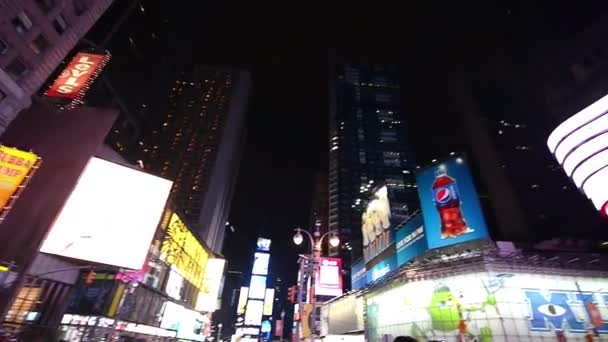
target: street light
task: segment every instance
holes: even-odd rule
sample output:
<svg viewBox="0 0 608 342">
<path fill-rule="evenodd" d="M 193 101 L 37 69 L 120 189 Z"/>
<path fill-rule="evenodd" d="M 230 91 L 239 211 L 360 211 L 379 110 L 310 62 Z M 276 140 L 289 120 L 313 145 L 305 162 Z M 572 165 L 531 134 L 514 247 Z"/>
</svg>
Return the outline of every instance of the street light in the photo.
<svg viewBox="0 0 608 342">
<path fill-rule="evenodd" d="M 338 236 L 339 235 L 333 234 L 329 239 L 329 243 L 331 246 L 335 248 L 336 246 L 337 248 L 340 243 L 340 240 Z"/>
<path fill-rule="evenodd" d="M 293 240 L 296 245 L 301 245 L 303 241 L 303 236 L 298 229 L 296 233 L 293 237 Z"/>
</svg>

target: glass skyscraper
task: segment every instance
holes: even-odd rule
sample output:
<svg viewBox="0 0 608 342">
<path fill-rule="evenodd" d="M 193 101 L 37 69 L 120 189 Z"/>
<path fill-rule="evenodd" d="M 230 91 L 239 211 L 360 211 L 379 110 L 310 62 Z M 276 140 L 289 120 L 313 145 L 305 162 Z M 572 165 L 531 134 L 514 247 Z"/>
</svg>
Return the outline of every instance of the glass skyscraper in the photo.
<svg viewBox="0 0 608 342">
<path fill-rule="evenodd" d="M 329 144 L 329 229 L 339 231 L 341 241 L 340 247 L 330 250 L 330 255 L 339 256 L 344 260 L 344 270 L 349 270 L 352 263 L 362 258 L 362 240 L 361 221 L 370 197 L 380 187 L 386 184 L 391 211 L 391 221 L 398 224 L 419 208 L 414 174 L 415 168 L 412 150 L 407 133 L 406 120 L 407 116 L 403 109 L 399 72 L 393 65 L 333 63 L 330 69 L 330 111 L 331 109 Z M 344 280 L 348 287 L 350 276 L 345 275 Z"/>
</svg>

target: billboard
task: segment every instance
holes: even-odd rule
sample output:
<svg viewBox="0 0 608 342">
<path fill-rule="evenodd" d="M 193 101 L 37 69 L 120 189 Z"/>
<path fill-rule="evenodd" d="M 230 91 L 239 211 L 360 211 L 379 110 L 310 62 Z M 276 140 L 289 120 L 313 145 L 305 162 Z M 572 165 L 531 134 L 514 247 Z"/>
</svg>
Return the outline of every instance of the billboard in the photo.
<svg viewBox="0 0 608 342">
<path fill-rule="evenodd" d="M 224 274 L 225 260 L 220 258 L 213 258 L 208 260 L 206 265 L 202 288 L 198 295 L 195 308 L 197 311 L 214 312 L 217 308 L 217 303 L 220 291 L 222 280 Z"/>
<path fill-rule="evenodd" d="M 418 190 L 424 223 L 427 242 L 429 248 L 438 248 L 469 241 L 488 237 L 486 225 L 470 171 L 463 158 L 451 158 L 442 163 L 428 168 L 417 173 Z"/>
<path fill-rule="evenodd" d="M 461 335 L 467 336 L 467 341 L 534 341 L 555 340 L 556 336 L 563 335 L 570 340 L 583 340 L 593 325 L 601 335 L 608 333 L 608 280 L 604 278 L 573 277 L 554 274 L 478 272 L 447 277 L 409 282 L 384 291 L 367 295 L 367 335 L 369 341 L 380 341 L 384 335 L 410 335 L 421 341 L 429 339 L 452 342 L 462 341 Z"/>
<path fill-rule="evenodd" d="M 241 287 L 239 295 L 238 303 L 237 308 L 237 314 L 241 314 L 245 313 L 245 310 L 247 302 L 249 289 L 248 287 Z"/>
<path fill-rule="evenodd" d="M 389 273 L 397 269 L 397 265 L 396 254 L 393 252 L 386 257 L 377 263 L 366 272 L 367 283 L 371 283 L 383 277 Z"/>
<path fill-rule="evenodd" d="M 395 239 L 396 243 L 396 256 L 397 266 L 400 266 L 410 261 L 419 255 L 425 252 L 428 248 L 423 226 L 422 215 L 419 214 L 414 216 L 401 227 L 397 230 Z"/>
<path fill-rule="evenodd" d="M 161 248 L 160 259 L 171 265 L 175 266 L 182 276 L 197 288 L 201 289 L 207 261 L 209 257 L 209 253 L 198 240 L 190 231 L 186 225 L 176 213 L 172 213 Z"/>
<path fill-rule="evenodd" d="M 597 210 L 604 216 L 608 216 L 608 194 L 605 190 L 608 186 L 608 95 L 607 95 L 566 120 L 555 129 L 550 135 L 547 142 L 548 147 L 566 173 L 591 201 Z"/>
<path fill-rule="evenodd" d="M 267 288 L 264 300 L 264 309 L 263 314 L 267 316 L 268 316 L 272 315 L 273 311 L 275 289 L 271 288 Z"/>
<path fill-rule="evenodd" d="M 1 145 L 0 146 L 0 212 L 5 212 L 14 196 L 20 187 L 31 174 L 39 162 L 40 158 L 36 154 Z"/>
<path fill-rule="evenodd" d="M 391 227 L 391 207 L 390 205 L 387 186 L 384 185 L 375 190 L 362 215 L 362 223 L 361 227 L 363 239 L 363 252 L 365 264 L 387 248 L 393 243 L 393 233 Z"/>
<path fill-rule="evenodd" d="M 133 169 L 93 157 L 88 163 L 42 244 L 41 252 L 98 263 L 138 270 L 142 268 L 172 185 L 170 181 Z"/>
<path fill-rule="evenodd" d="M 247 304 L 245 316 L 245 325 L 261 326 L 263 311 L 263 300 L 249 300 Z"/>
<path fill-rule="evenodd" d="M 338 296 L 342 295 L 343 283 L 341 271 L 342 271 L 342 262 L 340 258 L 331 258 L 321 257 L 319 261 L 319 266 L 316 272 L 315 293 L 316 295 L 325 296 Z"/>
<path fill-rule="evenodd" d="M 360 261 L 354 264 L 351 268 L 351 286 L 353 290 L 358 290 L 362 288 L 367 284 L 367 280 L 366 269 L 364 261 L 360 259 Z"/>
<path fill-rule="evenodd" d="M 261 276 L 255 275 L 251 277 L 251 280 L 249 288 L 249 296 L 247 297 L 254 299 L 261 299 L 263 300 L 265 296 L 266 286 L 266 276 Z"/>
<path fill-rule="evenodd" d="M 177 331 L 177 338 L 199 341 L 204 341 L 205 336 L 201 334 L 205 319 L 201 314 L 195 311 L 187 309 L 181 305 L 168 301 L 166 301 L 160 326 L 164 329 L 173 330 Z"/>
<path fill-rule="evenodd" d="M 182 300 L 182 290 L 184 283 L 184 278 L 176 271 L 174 266 L 172 266 L 167 279 L 165 286 L 165 292 L 168 296 L 177 300 Z"/>
<path fill-rule="evenodd" d="M 270 250 L 271 240 L 266 238 L 261 238 L 261 237 L 257 239 L 256 250 L 258 251 L 265 252 L 269 252 Z"/>
<path fill-rule="evenodd" d="M 267 275 L 268 273 L 268 269 L 270 254 L 266 253 L 255 252 L 254 257 L 254 262 L 252 270 L 252 274 L 261 275 Z"/>
<path fill-rule="evenodd" d="M 74 56 L 70 62 L 45 93 L 45 96 L 55 98 L 68 99 L 70 100 L 81 99 L 102 70 L 110 58 L 110 54 L 103 54 L 79 52 Z"/>
</svg>

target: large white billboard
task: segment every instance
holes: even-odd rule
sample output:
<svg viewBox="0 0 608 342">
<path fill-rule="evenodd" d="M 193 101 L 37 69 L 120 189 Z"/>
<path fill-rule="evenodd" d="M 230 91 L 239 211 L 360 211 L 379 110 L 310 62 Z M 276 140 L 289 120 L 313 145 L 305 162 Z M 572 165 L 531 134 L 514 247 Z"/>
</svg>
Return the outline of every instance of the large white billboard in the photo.
<svg viewBox="0 0 608 342">
<path fill-rule="evenodd" d="M 608 216 L 608 165 L 608 96 L 605 96 L 588 107 L 568 119 L 558 126 L 551 134 L 547 142 L 549 148 L 568 176 L 573 180 L 577 187 L 581 189 L 603 215 Z"/>
<path fill-rule="evenodd" d="M 197 311 L 210 312 L 214 312 L 217 308 L 217 304 L 222 280 L 224 272 L 225 260 L 220 258 L 212 258 L 207 261 L 203 283 L 203 284 L 198 296 L 195 308 Z"/>
<path fill-rule="evenodd" d="M 245 325 L 261 326 L 263 311 L 263 300 L 248 300 L 245 316 Z"/>
<path fill-rule="evenodd" d="M 251 282 L 249 288 L 249 298 L 256 299 L 262 299 L 262 301 L 265 297 L 266 287 L 266 277 L 264 276 L 259 276 L 255 275 L 251 277 Z"/>
<path fill-rule="evenodd" d="M 366 296 L 366 330 L 369 341 L 379 341 L 385 336 L 409 335 L 421 340 L 441 340 L 449 342 L 460 341 L 463 337 L 467 341 L 566 341 L 585 341 L 585 335 L 595 328 L 602 337 L 608 333 L 608 279 L 600 278 L 563 276 L 555 274 L 510 273 L 474 273 L 407 283 L 382 292 Z"/>
<path fill-rule="evenodd" d="M 141 269 L 143 265 L 152 239 L 161 217 L 172 185 L 170 181 L 133 169 L 93 157 L 86 166 L 75 187 L 55 221 L 41 247 L 41 252 L 103 264 L 112 265 L 132 269 Z"/>
<path fill-rule="evenodd" d="M 268 269 L 270 254 L 266 253 L 255 252 L 254 257 L 254 263 L 252 269 L 252 274 L 260 275 L 264 275 L 264 276 L 268 274 Z"/>
</svg>

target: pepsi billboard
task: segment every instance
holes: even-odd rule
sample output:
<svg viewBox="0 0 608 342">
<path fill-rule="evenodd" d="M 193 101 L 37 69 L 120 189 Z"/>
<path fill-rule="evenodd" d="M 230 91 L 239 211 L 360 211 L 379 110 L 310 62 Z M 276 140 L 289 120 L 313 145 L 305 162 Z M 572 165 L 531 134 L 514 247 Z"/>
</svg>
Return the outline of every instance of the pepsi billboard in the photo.
<svg viewBox="0 0 608 342">
<path fill-rule="evenodd" d="M 419 214 L 414 216 L 396 231 L 396 250 L 397 266 L 400 266 L 412 260 L 421 254 L 425 252 L 428 248 L 422 217 L 423 216 Z"/>
<path fill-rule="evenodd" d="M 466 162 L 463 158 L 458 157 L 446 160 L 442 163 L 434 165 L 417 173 L 417 183 L 427 242 L 430 249 L 444 247 L 474 240 L 488 238 L 487 229 L 471 174 Z"/>
</svg>

